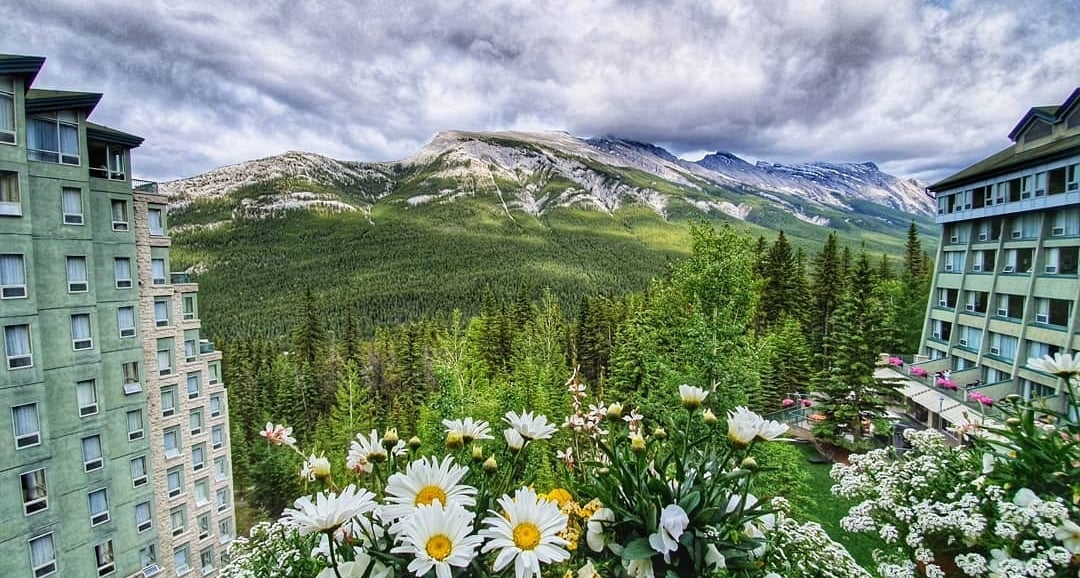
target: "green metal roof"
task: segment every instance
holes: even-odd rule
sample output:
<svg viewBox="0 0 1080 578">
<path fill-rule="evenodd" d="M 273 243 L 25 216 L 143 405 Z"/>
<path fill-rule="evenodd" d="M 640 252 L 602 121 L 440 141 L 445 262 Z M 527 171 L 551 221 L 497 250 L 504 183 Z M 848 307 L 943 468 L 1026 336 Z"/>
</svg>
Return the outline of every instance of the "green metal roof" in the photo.
<svg viewBox="0 0 1080 578">
<path fill-rule="evenodd" d="M 45 62 L 45 57 L 2 54 L 0 54 L 0 75 L 8 75 L 21 76 L 26 79 L 25 86 L 29 87 Z"/>
<path fill-rule="evenodd" d="M 1059 120 L 1057 115 L 1058 111 L 1061 107 L 1057 106 L 1042 106 L 1031 108 L 1012 130 L 1009 135 L 1010 140 L 1016 141 L 1018 137 L 1027 126 L 1031 122 L 1035 119 L 1040 119 L 1052 125 Z"/>
<path fill-rule="evenodd" d="M 144 140 L 142 137 L 123 132 L 118 130 L 91 122 L 87 122 L 86 125 L 88 139 L 118 144 L 134 148 L 140 146 Z"/>
<path fill-rule="evenodd" d="M 88 114 L 96 107 L 103 95 L 98 93 L 32 89 L 27 92 L 26 99 L 26 112 L 29 113 L 50 111 L 62 109 L 86 109 Z"/>
<path fill-rule="evenodd" d="M 1037 164 L 1080 153 L 1080 134 L 1053 141 L 1041 146 L 1015 153 L 1015 144 L 979 162 L 928 187 L 931 191 L 939 191 L 960 186 L 967 183 L 977 181 Z"/>
</svg>

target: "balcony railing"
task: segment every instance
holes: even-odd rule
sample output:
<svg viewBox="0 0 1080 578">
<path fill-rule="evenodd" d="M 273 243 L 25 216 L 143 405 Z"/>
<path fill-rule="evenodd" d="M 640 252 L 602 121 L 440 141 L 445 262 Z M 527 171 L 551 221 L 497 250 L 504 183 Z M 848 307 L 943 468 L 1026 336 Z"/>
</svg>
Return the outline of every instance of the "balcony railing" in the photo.
<svg viewBox="0 0 1080 578">
<path fill-rule="evenodd" d="M 199 343 L 199 350 L 200 354 L 210 354 L 216 352 L 215 347 L 213 341 L 202 339 Z"/>
<path fill-rule="evenodd" d="M 185 272 L 172 272 L 170 275 L 172 285 L 173 284 L 184 284 L 191 283 L 190 274 Z"/>
<path fill-rule="evenodd" d="M 157 182 L 142 180 L 132 178 L 132 187 L 134 192 L 150 194 L 159 194 Z"/>
</svg>

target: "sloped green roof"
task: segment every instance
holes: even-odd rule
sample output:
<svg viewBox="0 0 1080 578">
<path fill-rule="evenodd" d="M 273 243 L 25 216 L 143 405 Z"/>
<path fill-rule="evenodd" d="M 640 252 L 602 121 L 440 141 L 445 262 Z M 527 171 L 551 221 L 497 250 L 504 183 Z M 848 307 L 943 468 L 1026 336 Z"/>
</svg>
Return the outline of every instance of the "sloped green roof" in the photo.
<svg viewBox="0 0 1080 578">
<path fill-rule="evenodd" d="M 1080 152 L 1080 134 L 1056 140 L 1038 147 L 1015 153 L 1015 145 L 1009 147 L 928 187 L 931 191 L 939 191 L 960 186 L 964 184 L 992 177 L 1004 173 L 1020 169 L 1026 166 L 1043 163 L 1058 158 L 1072 155 Z"/>
<path fill-rule="evenodd" d="M 26 111 L 29 113 L 49 111 L 68 108 L 87 109 L 88 113 L 97 105 L 103 95 L 99 93 L 80 92 L 53 90 L 32 89 L 27 92 L 26 99 Z"/>
<path fill-rule="evenodd" d="M 140 146 L 144 140 L 144 138 L 91 122 L 87 122 L 86 125 L 88 139 L 118 144 L 134 148 Z"/>
<path fill-rule="evenodd" d="M 3 54 L 0 54 L 0 74 L 6 75 L 21 76 L 26 79 L 25 86 L 29 87 L 45 62 L 45 57 Z"/>
</svg>

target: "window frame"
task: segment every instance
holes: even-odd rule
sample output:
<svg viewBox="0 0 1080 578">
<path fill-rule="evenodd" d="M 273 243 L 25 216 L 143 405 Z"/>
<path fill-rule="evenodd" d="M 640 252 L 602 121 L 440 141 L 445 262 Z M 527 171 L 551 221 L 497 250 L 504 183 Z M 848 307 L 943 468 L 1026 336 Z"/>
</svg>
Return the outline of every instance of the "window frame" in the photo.
<svg viewBox="0 0 1080 578">
<path fill-rule="evenodd" d="M 85 474 L 104 469 L 104 450 L 100 433 L 81 438 L 81 444 L 84 469 Z M 97 449 L 98 453 L 97 457 L 87 458 L 87 442 L 96 438 L 97 442 Z"/>
<path fill-rule="evenodd" d="M 134 306 L 121 306 L 117 308 L 117 322 L 119 337 L 122 339 L 133 338 L 137 336 L 137 320 Z M 122 312 L 130 310 L 131 322 L 130 326 L 124 326 Z"/>
<path fill-rule="evenodd" d="M 8 370 L 28 369 L 33 367 L 32 329 L 30 323 L 19 323 L 21 324 L 4 325 L 4 337 L 5 357 Z M 7 337 L 8 329 L 26 327 L 26 346 L 28 353 L 20 355 L 12 355 L 8 350 L 7 343 L 8 339 Z M 13 361 L 27 359 L 28 363 L 21 365 L 13 365 Z"/>
<path fill-rule="evenodd" d="M 145 419 L 141 408 L 126 411 L 126 424 L 129 443 L 130 442 L 136 441 L 144 438 L 145 434 Z M 132 430 L 132 417 L 137 415 L 139 428 Z"/>
<path fill-rule="evenodd" d="M 89 293 L 89 266 L 86 255 L 68 255 L 65 262 L 66 266 L 65 272 L 69 294 Z M 73 280 L 71 275 L 72 269 L 72 263 L 78 263 L 81 262 L 81 267 L 83 276 L 81 280 L 77 279 Z"/>
<path fill-rule="evenodd" d="M 26 471 L 19 474 L 23 508 L 24 512 L 24 518 L 42 511 L 48 510 L 49 506 L 48 501 L 48 493 L 47 468 L 43 466 L 41 467 Z M 44 492 L 44 496 L 31 499 L 27 499 L 26 485 L 24 478 L 29 475 L 37 474 L 39 472 L 41 473 L 42 481 L 42 485 Z"/>
<path fill-rule="evenodd" d="M 181 496 L 183 493 L 183 465 L 171 467 L 167 471 L 166 477 L 167 495 L 169 499 L 175 498 Z M 175 475 L 177 482 L 174 488 L 172 485 L 171 479 Z"/>
<path fill-rule="evenodd" d="M 132 275 L 131 258 L 122 256 L 120 257 L 114 257 L 114 281 L 116 289 L 132 289 L 134 284 L 133 282 Z M 117 277 L 117 267 L 120 262 L 125 262 L 127 270 L 127 277 L 123 278 Z"/>
<path fill-rule="evenodd" d="M 4 258 L 16 258 L 18 261 L 22 279 L 22 284 L 5 284 L 4 280 L 0 278 L 0 300 L 23 299 L 28 298 L 28 287 L 25 263 L 25 255 L 20 253 L 5 253 L 0 255 L 0 261 Z M 0 266 L 0 275 L 4 269 Z M 12 290 L 21 290 L 20 294 Z"/>
<path fill-rule="evenodd" d="M 147 471 L 148 467 L 146 455 L 141 455 L 130 459 L 129 464 L 129 470 L 132 481 L 132 488 L 137 488 L 147 484 L 149 480 Z M 141 475 L 136 475 L 136 465 L 137 463 L 141 464 Z"/>
<path fill-rule="evenodd" d="M 10 102 L 11 115 L 9 119 L 11 130 L 4 129 L 0 129 L 0 144 L 12 146 L 17 146 L 18 140 L 18 129 L 16 119 L 15 77 L 10 75 L 0 75 L 0 98 Z"/>
<path fill-rule="evenodd" d="M 121 363 L 122 380 L 122 385 L 125 395 L 131 395 L 142 391 L 141 380 L 141 376 L 139 370 L 139 361 L 130 361 Z M 134 381 L 127 381 L 133 372 L 134 376 Z"/>
<path fill-rule="evenodd" d="M 76 382 L 76 400 L 79 418 L 83 418 L 98 414 L 100 407 L 99 396 L 97 390 L 96 379 L 84 379 Z M 89 384 L 89 391 L 93 401 L 84 406 L 80 398 L 80 387 Z"/>
<path fill-rule="evenodd" d="M 85 226 L 85 197 L 81 188 L 77 187 L 62 187 L 61 192 L 61 221 L 63 225 L 70 226 Z M 79 201 L 79 213 L 68 212 L 64 207 L 64 197 L 68 194 L 77 194 Z"/>
<path fill-rule="evenodd" d="M 113 232 L 127 232 L 130 228 L 130 220 L 129 216 L 128 203 L 126 199 L 120 199 L 112 198 L 110 201 L 111 227 Z M 116 220 L 117 213 L 116 209 L 118 206 L 121 208 L 122 220 Z"/>
<path fill-rule="evenodd" d="M 32 161 L 72 166 L 81 166 L 81 151 L 79 131 L 79 114 L 73 110 L 63 110 L 49 113 L 41 113 L 30 115 L 27 119 L 27 125 L 36 122 L 46 123 L 56 126 L 57 151 L 40 148 L 31 148 L 31 136 L 34 130 L 28 130 L 27 143 L 27 160 Z M 63 128 L 75 130 L 76 154 L 63 150 Z M 48 157 L 55 154 L 55 160 Z M 65 119 L 65 113 L 71 116 Z"/>
<path fill-rule="evenodd" d="M 40 416 L 37 406 L 37 402 L 30 402 L 11 406 L 12 424 L 13 438 L 15 442 L 15 449 L 18 450 L 29 448 L 41 445 L 42 439 Z M 18 434 L 18 423 L 16 417 L 16 410 L 25 407 L 32 407 L 34 415 L 35 429 L 33 433 Z M 22 443 L 22 440 L 33 438 L 33 441 L 28 443 Z"/>
<path fill-rule="evenodd" d="M 74 352 L 90 350 L 93 349 L 93 337 L 91 313 L 76 313 L 70 315 L 71 339 L 72 347 Z M 86 335 L 76 335 L 76 322 L 85 319 Z"/>
<path fill-rule="evenodd" d="M 151 276 L 153 285 L 166 285 L 168 282 L 168 267 L 167 260 L 163 258 L 151 258 Z M 161 276 L 156 276 L 159 272 L 157 267 L 160 263 L 160 272 Z"/>
<path fill-rule="evenodd" d="M 90 526 L 94 527 L 110 522 L 111 518 L 108 495 L 108 487 L 103 487 L 87 493 L 89 514 L 90 514 Z M 104 510 L 94 513 L 94 501 L 93 496 L 98 494 L 102 495 L 104 500 Z"/>
<path fill-rule="evenodd" d="M 21 196 L 21 188 L 19 174 L 17 171 L 12 171 L 0 170 L 0 216 L 22 217 Z"/>
<path fill-rule="evenodd" d="M 55 542 L 53 538 L 53 532 L 47 532 L 28 539 L 28 544 L 30 560 L 30 565 L 35 578 L 42 578 L 56 573 L 58 566 L 56 556 Z M 52 553 L 52 557 L 50 561 L 35 565 L 33 544 L 39 540 L 48 538 L 49 548 Z"/>
<path fill-rule="evenodd" d="M 135 504 L 134 509 L 135 525 L 138 533 L 143 533 L 153 528 L 153 515 L 152 506 L 150 501 L 146 501 Z M 145 506 L 145 510 L 147 514 L 144 520 L 140 521 L 140 507 L 142 507 Z"/>
</svg>

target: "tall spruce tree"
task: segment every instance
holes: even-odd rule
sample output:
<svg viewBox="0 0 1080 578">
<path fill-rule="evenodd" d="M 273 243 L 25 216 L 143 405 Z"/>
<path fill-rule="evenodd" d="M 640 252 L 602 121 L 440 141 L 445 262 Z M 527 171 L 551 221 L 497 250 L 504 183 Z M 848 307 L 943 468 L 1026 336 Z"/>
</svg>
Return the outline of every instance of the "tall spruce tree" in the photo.
<svg viewBox="0 0 1080 578">
<path fill-rule="evenodd" d="M 832 354 L 830 347 L 830 338 L 834 321 L 833 316 L 838 306 L 844 285 L 842 277 L 840 257 L 836 232 L 831 232 L 820 252 L 814 260 L 811 289 L 811 297 L 807 326 L 803 328 L 808 337 L 807 341 L 814 355 L 814 370 L 815 374 L 824 370 L 831 364 Z"/>
<path fill-rule="evenodd" d="M 799 307 L 799 283 L 797 279 L 797 264 L 793 250 L 782 230 L 776 240 L 766 253 L 763 266 L 760 274 L 763 281 L 757 312 L 757 327 L 759 334 L 763 334 L 774 326 L 782 322 L 786 316 L 797 311 Z"/>
</svg>

